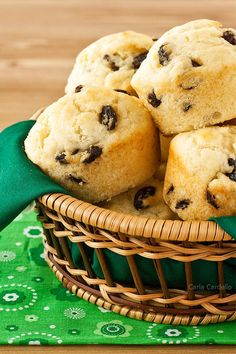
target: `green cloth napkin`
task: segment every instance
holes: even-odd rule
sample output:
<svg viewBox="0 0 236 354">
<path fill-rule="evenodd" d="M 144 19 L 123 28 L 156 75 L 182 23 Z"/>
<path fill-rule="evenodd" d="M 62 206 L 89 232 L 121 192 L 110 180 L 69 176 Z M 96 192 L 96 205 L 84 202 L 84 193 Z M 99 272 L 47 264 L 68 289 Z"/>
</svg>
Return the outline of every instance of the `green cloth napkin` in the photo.
<svg viewBox="0 0 236 354">
<path fill-rule="evenodd" d="M 33 212 L 30 206 L 13 221 L 13 222 L 0 233 L 0 345 L 38 345 L 95 344 L 153 345 L 184 344 L 190 345 L 203 344 L 236 344 L 235 330 L 236 330 L 235 322 L 229 322 L 200 326 L 187 326 L 155 324 L 128 318 L 105 310 L 78 298 L 63 287 L 44 260 L 41 235 L 42 229 Z"/>
<path fill-rule="evenodd" d="M 0 162 L 0 198 L 1 202 L 0 217 L 0 230 L 7 226 L 32 200 L 44 194 L 52 192 L 70 193 L 54 182 L 30 161 L 25 154 L 23 147 L 25 138 L 35 122 L 34 120 L 27 120 L 15 124 L 0 132 L 0 151 L 1 155 Z M 213 218 L 220 226 L 233 237 L 236 238 L 236 216 L 229 216 L 231 217 Z"/>
<path fill-rule="evenodd" d="M 24 141 L 29 131 L 36 122 L 32 120 L 28 120 L 17 123 L 7 128 L 0 133 L 0 199 L 1 203 L 0 210 L 0 230 L 7 226 L 31 201 L 40 196 L 47 193 L 54 192 L 68 193 L 60 186 L 54 182 L 47 176 L 28 159 L 23 149 Z"/>
<path fill-rule="evenodd" d="M 218 271 L 216 262 L 202 260 L 192 261 L 191 263 L 193 279 L 192 278 L 193 289 L 201 291 L 218 291 L 219 287 L 218 282 Z M 113 279 L 114 279 L 119 283 L 133 284 L 133 280 L 128 263 L 125 257 L 119 255 L 109 250 L 104 250 L 104 256 L 109 270 Z M 168 287 L 174 289 L 186 289 L 186 281 L 184 263 L 170 259 L 160 260 Z M 134 257 L 141 279 L 145 285 L 153 286 L 155 288 L 160 288 L 160 283 L 155 270 L 152 260 L 136 255 Z M 236 258 L 232 258 L 225 261 L 224 262 L 225 291 L 236 292 Z M 98 259 L 95 252 L 92 259 L 92 268 L 95 274 L 100 278 L 104 278 L 104 276 Z M 74 263 L 81 263 L 81 259 L 77 256 Z M 75 243 L 72 247 L 72 254 L 74 257 L 74 251 L 76 247 Z"/>
<path fill-rule="evenodd" d="M 213 217 L 208 220 L 210 220 L 215 221 L 221 228 L 235 239 L 236 239 L 236 216 L 232 216 L 230 217 L 217 217 L 219 218 Z"/>
</svg>

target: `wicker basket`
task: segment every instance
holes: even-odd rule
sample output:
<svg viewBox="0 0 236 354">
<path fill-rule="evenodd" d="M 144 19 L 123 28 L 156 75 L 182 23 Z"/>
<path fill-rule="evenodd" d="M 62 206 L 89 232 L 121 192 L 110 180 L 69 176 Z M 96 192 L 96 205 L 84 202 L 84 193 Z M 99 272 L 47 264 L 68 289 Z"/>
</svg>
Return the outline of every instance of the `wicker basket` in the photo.
<svg viewBox="0 0 236 354">
<path fill-rule="evenodd" d="M 224 278 L 224 261 L 236 256 L 235 245 L 231 237 L 218 227 L 216 223 L 208 221 L 181 221 L 159 220 L 152 218 L 127 215 L 100 208 L 67 195 L 54 193 L 45 195 L 37 200 L 37 205 L 39 217 L 43 224 L 45 238 L 44 243 L 47 262 L 60 281 L 70 290 L 78 296 L 90 302 L 125 316 L 152 322 L 170 324 L 193 325 L 236 320 L 236 295 L 226 289 Z M 192 285 L 192 270 L 191 261 L 204 260 L 217 263 L 218 288 L 213 291 L 195 291 Z M 130 285 L 118 283 L 112 277 L 106 262 L 104 250 L 109 250 L 126 258 L 134 282 Z M 184 263 L 186 286 L 184 290 L 168 288 L 161 261 L 166 258 Z M 160 285 L 159 289 L 144 285 L 136 264 L 135 255 L 147 258 L 153 262 Z M 100 279 L 95 275 L 85 250 L 86 246 L 93 250 L 100 264 L 104 277 Z M 68 240 L 78 246 L 84 265 L 81 269 L 76 268 L 68 245 Z"/>
</svg>

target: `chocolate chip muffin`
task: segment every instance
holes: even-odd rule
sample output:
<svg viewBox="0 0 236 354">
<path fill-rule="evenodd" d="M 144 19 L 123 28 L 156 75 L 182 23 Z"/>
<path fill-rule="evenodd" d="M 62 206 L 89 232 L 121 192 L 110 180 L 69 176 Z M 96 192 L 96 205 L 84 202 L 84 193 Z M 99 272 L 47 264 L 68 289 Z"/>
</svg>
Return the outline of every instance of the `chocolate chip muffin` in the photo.
<svg viewBox="0 0 236 354">
<path fill-rule="evenodd" d="M 80 53 L 77 58 L 73 69 L 69 77 L 65 92 L 75 92 L 81 84 L 93 86 L 99 86 L 124 91 L 124 93 L 135 94 L 135 92 L 130 85 L 130 81 L 133 75 L 147 55 L 148 51 L 154 42 L 151 38 L 145 35 L 131 31 L 112 34 L 104 37 L 91 44 Z"/>
<path fill-rule="evenodd" d="M 165 178 L 164 191 L 164 199 L 173 211 L 178 213 L 179 217 L 185 220 L 206 220 L 211 217 L 231 215 L 236 215 L 236 126 L 225 126 L 223 127 L 210 127 L 191 132 L 178 134 L 171 142 Z"/>
<path fill-rule="evenodd" d="M 104 208 L 123 213 L 127 214 L 145 216 L 154 217 L 158 219 L 164 220 L 168 219 L 173 220 L 178 219 L 177 214 L 173 213 L 163 200 L 163 182 L 156 178 L 152 178 L 147 181 L 141 185 L 126 192 L 112 198 L 111 200 L 101 203 L 100 207 L 101 206 Z"/>
<path fill-rule="evenodd" d="M 208 20 L 196 20 L 174 28 L 167 32 L 154 43 L 145 60 L 132 78 L 131 84 L 153 116 L 157 125 L 163 134 L 168 135 L 214 125 L 236 117 L 236 31 L 232 29 L 222 28 L 220 23 Z"/>
<path fill-rule="evenodd" d="M 98 202 L 123 192 L 140 184 L 153 175 L 159 163 L 159 143 L 155 126 L 148 111 L 137 98 L 105 88 L 97 88 L 81 87 L 80 92 L 66 95 L 50 106 L 40 115 L 25 141 L 25 150 L 28 157 L 53 179 L 77 197 L 90 202 Z"/>
</svg>

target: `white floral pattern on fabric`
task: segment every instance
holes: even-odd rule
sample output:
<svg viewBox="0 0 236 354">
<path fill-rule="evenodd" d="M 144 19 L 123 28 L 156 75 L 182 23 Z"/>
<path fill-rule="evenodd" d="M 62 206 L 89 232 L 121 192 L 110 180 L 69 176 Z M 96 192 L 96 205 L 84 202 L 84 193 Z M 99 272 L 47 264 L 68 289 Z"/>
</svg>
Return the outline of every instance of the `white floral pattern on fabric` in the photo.
<svg viewBox="0 0 236 354">
<path fill-rule="evenodd" d="M 29 226 L 23 230 L 23 233 L 26 237 L 31 238 L 38 238 L 42 237 L 43 233 L 42 227 L 38 226 Z"/>
<path fill-rule="evenodd" d="M 122 321 L 118 320 L 112 320 L 114 321 L 106 322 L 101 322 L 97 323 L 97 326 L 94 332 L 94 334 L 100 335 L 104 337 L 126 337 L 130 336 L 130 331 L 134 330 L 133 329 L 133 327 L 129 325 L 124 325 Z"/>
<path fill-rule="evenodd" d="M 154 323 L 148 327 L 146 334 L 148 338 L 152 340 L 157 342 L 159 344 L 181 344 L 186 343 L 200 336 L 200 329 L 196 326 L 190 326 L 186 327 L 182 326 L 167 325 L 163 325 Z"/>
<path fill-rule="evenodd" d="M 73 307 L 74 308 L 69 308 L 65 309 L 64 313 L 64 317 L 65 316 L 71 319 L 77 319 L 75 320 L 79 319 L 84 318 L 86 315 L 85 311 L 81 308 L 77 308 Z"/>
<path fill-rule="evenodd" d="M 13 284 L 0 284 L 0 312 L 12 312 L 21 311 L 29 308 L 35 305 L 35 303 L 38 299 L 38 295 L 34 288 L 25 284 L 11 283 Z"/>
<path fill-rule="evenodd" d="M 26 298 L 24 291 L 20 291 L 13 287 L 10 290 L 5 287 L 0 286 L 0 305 L 1 303 L 4 307 L 5 308 L 9 306 L 10 306 L 9 310 L 10 312 L 10 308 L 11 308 L 16 304 L 22 303 Z M 1 311 L 4 309 L 2 308 L 0 310 Z"/>
<path fill-rule="evenodd" d="M 41 344 L 40 340 L 30 340 L 28 343 L 28 345 L 41 345 Z"/>
<path fill-rule="evenodd" d="M 23 272 L 27 270 L 27 267 L 23 266 L 20 266 L 16 267 L 16 270 L 19 272 Z"/>
<path fill-rule="evenodd" d="M 9 293 L 5 294 L 2 298 L 7 302 L 13 302 L 17 301 L 17 300 L 19 297 L 19 295 L 15 293 Z"/>
<path fill-rule="evenodd" d="M 170 336 L 174 336 L 176 337 L 181 335 L 182 333 L 177 329 L 167 329 L 165 333 L 167 336 L 172 337 Z"/>
<path fill-rule="evenodd" d="M 13 332 L 18 330 L 19 328 L 19 327 L 13 324 L 12 325 L 8 325 L 4 328 L 8 331 Z"/>
<path fill-rule="evenodd" d="M 69 335 L 76 336 L 80 334 L 80 331 L 76 329 L 69 329 L 67 332 Z"/>
<path fill-rule="evenodd" d="M 25 320 L 29 322 L 33 322 L 38 321 L 39 317 L 35 315 L 26 315 L 25 318 Z"/>
<path fill-rule="evenodd" d="M 56 325 L 53 325 L 53 324 L 48 327 L 51 329 L 55 329 L 56 327 Z"/>
<path fill-rule="evenodd" d="M 15 253 L 11 251 L 5 250 L 6 251 L 1 251 L 0 254 L 0 262 L 9 262 L 15 259 L 16 258 L 16 254 Z"/>
<path fill-rule="evenodd" d="M 62 344 L 63 342 L 61 338 L 57 336 L 50 333 L 42 332 L 25 332 L 27 333 L 22 333 L 8 339 L 8 344 L 12 344 L 29 345 L 38 345 L 57 344 Z"/>
</svg>

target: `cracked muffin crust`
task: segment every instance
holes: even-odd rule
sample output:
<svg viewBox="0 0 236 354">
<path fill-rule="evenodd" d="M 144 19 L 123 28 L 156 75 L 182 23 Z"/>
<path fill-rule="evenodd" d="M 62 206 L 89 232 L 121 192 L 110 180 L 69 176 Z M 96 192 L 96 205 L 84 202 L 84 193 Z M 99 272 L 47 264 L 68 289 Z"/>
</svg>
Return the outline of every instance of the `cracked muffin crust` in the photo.
<svg viewBox="0 0 236 354">
<path fill-rule="evenodd" d="M 131 31 L 126 31 L 105 36 L 91 44 L 83 50 L 78 55 L 73 69 L 69 77 L 65 92 L 75 92 L 76 88 L 80 85 L 98 86 L 121 90 L 130 94 L 137 95 L 130 85 L 130 81 L 133 75 L 139 67 L 141 63 L 146 57 L 148 51 L 154 42 L 149 36 Z"/>
<path fill-rule="evenodd" d="M 214 125 L 232 119 L 236 117 L 236 31 L 232 29 L 224 29 L 219 22 L 207 20 L 196 20 L 174 28 L 167 32 L 155 42 L 144 61 L 131 80 L 131 84 L 142 101 L 150 111 L 161 132 L 165 135 L 170 135 Z"/>
<path fill-rule="evenodd" d="M 191 132 L 179 134 L 171 141 L 165 179 L 163 196 L 166 202 L 174 212 L 177 212 L 180 218 L 184 220 L 206 220 L 211 217 L 236 215 L 236 126 L 225 126 L 223 127 L 210 127 Z"/>
<path fill-rule="evenodd" d="M 79 92 L 66 95 L 50 106 L 40 115 L 25 141 L 25 151 L 30 160 L 39 166 L 43 171 L 77 197 L 90 202 L 98 202 L 123 192 L 142 183 L 153 175 L 159 163 L 160 157 L 159 143 L 156 129 L 148 110 L 144 107 L 138 98 L 103 88 L 81 87 Z"/>
</svg>

